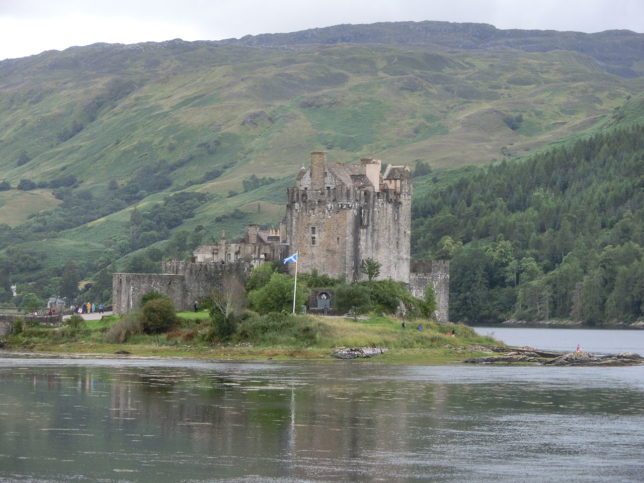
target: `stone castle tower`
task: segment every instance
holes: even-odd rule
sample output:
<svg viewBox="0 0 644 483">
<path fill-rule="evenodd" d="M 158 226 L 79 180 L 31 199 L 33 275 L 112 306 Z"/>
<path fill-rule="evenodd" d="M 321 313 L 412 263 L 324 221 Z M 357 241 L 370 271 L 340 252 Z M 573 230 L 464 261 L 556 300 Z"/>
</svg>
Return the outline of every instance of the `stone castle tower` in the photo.
<svg viewBox="0 0 644 483">
<path fill-rule="evenodd" d="M 446 261 L 412 261 L 410 256 L 412 183 L 409 168 L 402 166 L 387 166 L 383 172 L 380 160 L 365 158 L 357 164 L 328 163 L 324 152 L 313 152 L 311 156 L 311 167 L 300 169 L 295 186 L 287 189 L 286 215 L 278 230 L 262 230 L 256 225 L 250 225 L 244 241 L 228 242 L 223 236 L 218 245 L 204 245 L 196 250 L 192 261 L 169 261 L 164 263 L 162 274 L 133 274 L 115 273 L 113 277 L 113 304 L 115 313 L 125 313 L 139 308 L 142 295 L 152 290 L 169 295 L 177 308 L 190 309 L 194 300 L 208 297 L 212 289 L 221 285 L 229 272 L 244 280 L 252 268 L 268 261 L 278 261 L 295 252 L 299 253 L 297 268 L 301 272 L 310 272 L 315 269 L 320 273 L 336 278 L 346 277 L 349 282 L 367 279 L 360 269 L 362 260 L 373 259 L 381 265 L 378 279 L 390 279 L 406 283 L 412 295 L 422 298 L 428 285 L 432 284 L 437 302 L 436 318 L 440 321 L 448 321 L 449 265 Z M 292 272 L 296 264 L 288 264 Z"/>
<path fill-rule="evenodd" d="M 286 239 L 291 252 L 298 252 L 299 271 L 306 272 L 316 269 L 320 272 L 336 278 L 346 276 L 350 282 L 366 278 L 360 271 L 360 261 L 371 258 L 380 264 L 380 279 L 390 279 L 410 283 L 410 238 L 412 185 L 409 168 L 402 166 L 388 166 L 381 174 L 381 161 L 376 159 L 361 159 L 360 164 L 352 165 L 327 162 L 325 152 L 313 152 L 311 156 L 311 165 L 309 169 L 302 168 L 297 177 L 296 186 L 288 189 L 285 221 Z"/>
</svg>

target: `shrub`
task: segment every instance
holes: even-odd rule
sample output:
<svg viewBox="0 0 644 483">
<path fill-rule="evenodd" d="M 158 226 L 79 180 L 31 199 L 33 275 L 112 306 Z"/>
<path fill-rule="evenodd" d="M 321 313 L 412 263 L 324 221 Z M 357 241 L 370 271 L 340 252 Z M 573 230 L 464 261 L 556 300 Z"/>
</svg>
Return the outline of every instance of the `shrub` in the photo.
<svg viewBox="0 0 644 483">
<path fill-rule="evenodd" d="M 320 274 L 317 269 L 313 269 L 310 273 L 300 273 L 300 279 L 306 282 L 306 285 L 310 288 L 325 288 L 334 287 L 344 282 L 340 279 L 336 279 L 324 274 Z"/>
<path fill-rule="evenodd" d="M 144 306 L 148 301 L 161 298 L 167 298 L 166 296 L 156 291 L 152 291 L 148 292 L 142 296 L 141 305 Z"/>
<path fill-rule="evenodd" d="M 85 324 L 83 317 L 77 314 L 74 314 L 68 319 L 67 324 L 68 326 L 75 329 L 83 327 Z"/>
<path fill-rule="evenodd" d="M 426 317 L 430 317 L 437 308 L 436 298 L 435 297 L 435 293 L 433 285 L 430 283 L 425 287 L 424 299 L 422 307 L 422 315 Z"/>
<path fill-rule="evenodd" d="M 18 318 L 14 321 L 13 326 L 12 333 L 17 335 L 21 333 L 22 333 L 24 326 L 24 322 L 22 318 Z"/>
<path fill-rule="evenodd" d="M 165 296 L 160 298 L 155 298 L 146 302 L 143 308 L 140 320 L 141 320 L 143 331 L 148 334 L 155 334 L 165 332 L 174 326 L 179 320 L 176 314 L 175 309 L 170 299 Z"/>
<path fill-rule="evenodd" d="M 396 282 L 392 280 L 381 280 L 383 281 L 365 282 L 364 284 L 370 291 L 371 298 L 377 310 L 383 313 L 392 314 L 396 314 L 400 308 L 402 304 L 410 317 L 424 316 L 429 317 L 434 309 L 433 291 L 425 294 L 427 298 L 423 300 L 412 296 L 401 282 Z"/>
<path fill-rule="evenodd" d="M 232 313 L 225 315 L 217 311 L 211 311 L 212 329 L 207 337 L 211 341 L 217 340 L 222 342 L 229 341 L 235 333 L 237 329 L 239 318 L 236 314 Z"/>
<path fill-rule="evenodd" d="M 143 327 L 138 315 L 139 314 L 131 314 L 124 317 L 109 328 L 105 335 L 105 340 L 109 343 L 123 343 L 127 341 L 130 336 L 140 334 L 143 332 Z"/>
<path fill-rule="evenodd" d="M 290 345 L 309 346 L 315 344 L 319 338 L 320 325 L 308 317 L 274 312 L 260 316 L 255 314 L 245 318 L 239 322 L 235 339 L 241 342 L 248 342 L 258 345 Z"/>
<path fill-rule="evenodd" d="M 372 307 L 372 303 L 369 291 L 365 286 L 357 284 L 345 285 L 347 284 L 336 287 L 335 290 L 335 308 L 338 313 L 345 313 L 362 314 L 370 311 Z"/>
</svg>

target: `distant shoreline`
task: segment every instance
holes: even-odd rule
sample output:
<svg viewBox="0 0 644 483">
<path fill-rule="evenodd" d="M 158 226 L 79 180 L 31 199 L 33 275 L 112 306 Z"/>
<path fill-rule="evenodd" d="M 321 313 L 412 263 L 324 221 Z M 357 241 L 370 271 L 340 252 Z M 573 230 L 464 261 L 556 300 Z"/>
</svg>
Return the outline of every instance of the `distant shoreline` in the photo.
<svg viewBox="0 0 644 483">
<path fill-rule="evenodd" d="M 589 325 L 576 321 L 549 320 L 541 321 L 508 320 L 495 324 L 469 324 L 472 328 L 483 327 L 506 328 L 540 328 L 563 329 L 585 329 L 608 330 L 644 330 L 644 322 L 636 322 L 632 324 L 620 323 L 593 325 Z"/>
</svg>

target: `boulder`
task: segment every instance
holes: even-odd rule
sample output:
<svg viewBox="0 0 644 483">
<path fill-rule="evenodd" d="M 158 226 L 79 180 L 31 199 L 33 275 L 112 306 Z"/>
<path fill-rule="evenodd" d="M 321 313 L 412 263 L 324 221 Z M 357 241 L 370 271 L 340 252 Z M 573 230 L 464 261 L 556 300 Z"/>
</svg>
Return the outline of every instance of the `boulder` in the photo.
<svg viewBox="0 0 644 483">
<path fill-rule="evenodd" d="M 357 348 L 342 348 L 333 353 L 332 357 L 340 359 L 370 358 L 387 352 L 387 349 L 378 347 L 374 348 L 370 347 L 359 347 Z"/>
</svg>

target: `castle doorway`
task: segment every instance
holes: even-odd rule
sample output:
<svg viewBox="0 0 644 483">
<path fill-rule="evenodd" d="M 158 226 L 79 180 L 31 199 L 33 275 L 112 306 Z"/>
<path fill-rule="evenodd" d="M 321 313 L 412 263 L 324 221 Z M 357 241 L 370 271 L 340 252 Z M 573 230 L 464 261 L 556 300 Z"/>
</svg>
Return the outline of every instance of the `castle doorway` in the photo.
<svg viewBox="0 0 644 483">
<path fill-rule="evenodd" d="M 317 306 L 318 310 L 322 310 L 325 313 L 330 309 L 331 301 L 330 295 L 326 292 L 320 292 L 317 296 Z"/>
</svg>

